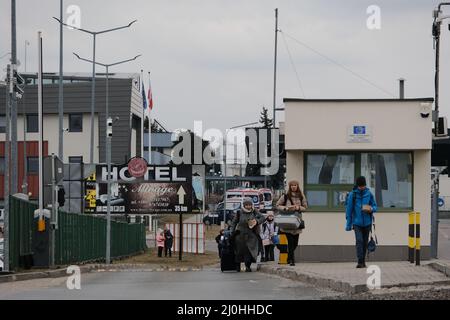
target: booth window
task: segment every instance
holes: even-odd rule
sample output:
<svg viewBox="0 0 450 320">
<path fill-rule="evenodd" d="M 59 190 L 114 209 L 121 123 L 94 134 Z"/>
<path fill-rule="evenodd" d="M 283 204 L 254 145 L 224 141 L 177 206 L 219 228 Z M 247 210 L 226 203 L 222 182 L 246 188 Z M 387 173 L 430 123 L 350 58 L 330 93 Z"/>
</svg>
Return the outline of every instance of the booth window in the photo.
<svg viewBox="0 0 450 320">
<path fill-rule="evenodd" d="M 343 210 L 347 192 L 353 188 L 355 177 L 362 175 L 366 176 L 367 185 L 375 196 L 378 207 L 384 209 L 393 208 L 406 210 L 412 208 L 412 199 L 413 173 L 412 154 L 408 152 L 391 153 L 385 152 L 375 152 L 361 153 L 347 152 L 331 153 L 307 153 L 305 161 L 305 193 L 308 200 L 308 204 L 311 209 L 324 210 Z"/>
</svg>

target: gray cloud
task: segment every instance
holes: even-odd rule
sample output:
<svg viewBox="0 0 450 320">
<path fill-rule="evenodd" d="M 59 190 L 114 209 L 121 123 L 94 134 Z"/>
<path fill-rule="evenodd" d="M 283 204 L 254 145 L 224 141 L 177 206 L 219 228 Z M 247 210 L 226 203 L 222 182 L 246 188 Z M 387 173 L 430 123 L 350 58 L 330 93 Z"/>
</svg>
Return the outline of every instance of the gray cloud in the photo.
<svg viewBox="0 0 450 320">
<path fill-rule="evenodd" d="M 152 73 L 152 85 L 155 102 L 154 115 L 170 128 L 185 127 L 192 128 L 194 120 L 204 120 L 204 127 L 216 127 L 221 129 L 257 120 L 262 104 L 270 108 L 272 101 L 274 7 L 280 8 L 280 29 L 397 95 L 397 78 L 407 78 L 406 96 L 433 96 L 433 76 L 434 54 L 431 35 L 431 12 L 438 2 L 430 0 L 381 0 L 377 1 L 355 0 L 328 1 L 324 0 L 282 1 L 257 0 L 237 1 L 213 0 L 151 0 L 105 1 L 65 0 L 65 5 L 78 4 L 82 11 L 82 28 L 101 29 L 125 24 L 136 18 L 139 22 L 130 29 L 104 35 L 98 39 L 98 59 L 107 62 L 130 57 L 142 52 L 143 57 L 137 62 L 115 68 L 115 72 L 139 72 L 141 68 Z M 312 52 L 287 38 L 287 42 L 308 98 L 369 98 L 388 97 L 383 93 Z M 28 71 L 36 71 L 36 32 L 43 29 L 45 48 L 45 70 L 58 71 L 58 24 L 50 17 L 59 15 L 58 0 L 18 0 L 18 50 L 20 60 L 24 59 L 23 43 L 27 38 L 31 43 L 28 60 Z M 75 31 L 65 30 L 65 71 L 90 72 L 90 66 L 75 59 L 70 53 L 74 51 L 85 57 L 91 57 L 91 37 Z M 301 94 L 282 39 L 280 35 L 277 102 L 280 106 L 283 97 L 297 97 Z M 443 90 L 450 81 L 450 62 L 447 58 L 450 47 L 448 29 L 443 27 L 442 68 L 442 112 L 450 117 L 450 92 Z M 0 4 L 0 27 L 4 36 L 0 39 L 0 54 L 10 50 L 9 1 L 3 0 Z M 366 28 L 366 7 L 374 3 L 381 7 L 382 30 L 372 32 Z M 1 63 L 3 68 L 6 62 L 5 58 Z M 284 118 L 280 112 L 276 118 Z"/>
</svg>

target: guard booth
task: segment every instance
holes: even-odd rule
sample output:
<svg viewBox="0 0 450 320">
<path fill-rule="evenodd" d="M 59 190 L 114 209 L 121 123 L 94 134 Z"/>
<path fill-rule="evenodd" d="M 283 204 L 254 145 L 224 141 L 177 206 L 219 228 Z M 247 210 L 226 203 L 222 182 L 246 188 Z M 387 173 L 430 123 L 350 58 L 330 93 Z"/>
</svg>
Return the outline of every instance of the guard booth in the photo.
<svg viewBox="0 0 450 320">
<path fill-rule="evenodd" d="M 354 232 L 345 232 L 346 221 L 344 204 L 346 193 L 352 189 L 356 177 L 363 174 L 367 179 L 367 185 L 375 196 L 379 211 L 375 214 L 378 243 L 376 252 L 369 257 L 371 261 L 408 260 L 408 213 L 414 211 L 421 212 L 421 259 L 430 259 L 430 242 L 431 208 L 430 199 L 431 181 L 430 177 L 432 138 L 432 98 L 404 99 L 351 99 L 329 100 L 293 99 L 285 98 L 285 130 L 287 165 L 287 181 L 293 179 L 298 180 L 307 198 L 309 207 L 304 216 L 306 227 L 300 236 L 299 243 L 295 256 L 298 261 L 354 261 L 356 256 Z"/>
</svg>

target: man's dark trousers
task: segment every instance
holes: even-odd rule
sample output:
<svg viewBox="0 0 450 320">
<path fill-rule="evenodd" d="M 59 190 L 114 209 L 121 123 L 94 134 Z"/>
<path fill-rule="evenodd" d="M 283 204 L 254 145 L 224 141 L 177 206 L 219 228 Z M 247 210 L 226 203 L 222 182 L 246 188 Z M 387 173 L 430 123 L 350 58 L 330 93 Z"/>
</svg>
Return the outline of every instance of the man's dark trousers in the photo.
<svg viewBox="0 0 450 320">
<path fill-rule="evenodd" d="M 365 258 L 367 253 L 367 249 L 369 234 L 370 234 L 371 226 L 363 227 L 355 225 L 353 227 L 355 232 L 356 246 L 356 250 L 358 262 L 358 264 L 362 264 L 365 263 Z"/>
</svg>

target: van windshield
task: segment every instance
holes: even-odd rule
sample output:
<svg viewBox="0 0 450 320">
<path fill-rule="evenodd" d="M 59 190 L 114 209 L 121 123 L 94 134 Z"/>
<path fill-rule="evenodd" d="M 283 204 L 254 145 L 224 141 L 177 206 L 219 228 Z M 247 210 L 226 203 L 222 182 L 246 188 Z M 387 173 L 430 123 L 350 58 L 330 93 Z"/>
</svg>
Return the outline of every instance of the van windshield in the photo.
<svg viewBox="0 0 450 320">
<path fill-rule="evenodd" d="M 264 200 L 266 201 L 270 201 L 272 200 L 272 196 L 271 193 L 264 193 Z"/>
</svg>

